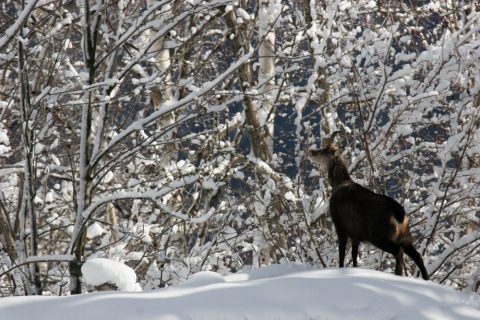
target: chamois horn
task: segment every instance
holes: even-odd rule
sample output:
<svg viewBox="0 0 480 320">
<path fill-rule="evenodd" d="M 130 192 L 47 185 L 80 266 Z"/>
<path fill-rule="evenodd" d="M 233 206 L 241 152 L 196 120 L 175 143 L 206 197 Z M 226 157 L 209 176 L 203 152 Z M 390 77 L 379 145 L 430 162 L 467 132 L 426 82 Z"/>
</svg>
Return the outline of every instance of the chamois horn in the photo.
<svg viewBox="0 0 480 320">
<path fill-rule="evenodd" d="M 326 138 L 323 142 L 323 146 L 327 146 L 333 143 L 334 141 L 334 140 L 338 134 L 343 134 L 343 131 L 339 130 L 335 130 L 330 136 L 331 137 Z"/>
</svg>

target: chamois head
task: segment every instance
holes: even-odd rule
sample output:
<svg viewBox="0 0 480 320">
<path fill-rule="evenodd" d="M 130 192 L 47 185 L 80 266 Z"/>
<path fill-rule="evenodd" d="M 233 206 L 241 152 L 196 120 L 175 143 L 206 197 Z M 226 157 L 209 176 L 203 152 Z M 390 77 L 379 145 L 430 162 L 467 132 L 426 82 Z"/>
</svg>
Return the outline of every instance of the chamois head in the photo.
<svg viewBox="0 0 480 320">
<path fill-rule="evenodd" d="M 314 149 L 310 150 L 310 158 L 313 163 L 320 166 L 322 168 L 326 169 L 330 160 L 334 157 L 340 155 L 342 151 L 337 144 L 333 142 L 336 136 L 341 131 L 334 131 L 332 135 L 323 142 L 324 147 L 319 149 Z"/>
</svg>

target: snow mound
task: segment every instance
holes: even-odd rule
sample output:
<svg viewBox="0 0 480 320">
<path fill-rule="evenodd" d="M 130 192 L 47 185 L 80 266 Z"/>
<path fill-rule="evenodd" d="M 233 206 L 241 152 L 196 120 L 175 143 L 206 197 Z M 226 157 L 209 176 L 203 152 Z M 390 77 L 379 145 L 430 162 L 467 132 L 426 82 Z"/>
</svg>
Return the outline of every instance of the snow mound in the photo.
<svg viewBox="0 0 480 320">
<path fill-rule="evenodd" d="M 17 297 L 0 299 L 0 319 L 30 320 L 34 319 L 62 320 L 66 318 L 70 320 L 103 320 L 107 319 L 124 320 L 181 320 L 185 319 L 200 320 L 269 320 L 274 319 L 296 320 L 319 319 L 341 320 L 358 319 L 378 320 L 382 319 L 429 320 L 480 320 L 480 300 L 478 295 L 459 292 L 422 279 L 402 277 L 376 271 L 357 269 L 305 270 L 311 267 L 290 265 L 266 267 L 258 271 L 245 273 L 243 278 L 231 276 L 219 277 L 212 274 L 203 272 L 194 276 L 188 281 L 191 287 L 183 285 L 161 289 L 151 292 L 130 293 L 118 292 L 105 292 L 66 297 Z"/>
<path fill-rule="evenodd" d="M 136 275 L 134 270 L 123 263 L 103 258 L 95 258 L 88 260 L 83 264 L 81 268 L 83 279 L 88 285 L 97 286 L 107 283 L 113 284 L 117 287 L 119 291 L 140 291 L 140 287 L 136 281 Z"/>
<path fill-rule="evenodd" d="M 267 267 L 260 268 L 248 270 L 243 269 L 242 272 L 226 276 L 225 279 L 228 282 L 265 279 L 286 276 L 294 272 L 318 270 L 317 268 L 311 265 L 307 264 L 302 264 L 298 263 L 288 262 L 289 263 L 271 265 Z"/>
<path fill-rule="evenodd" d="M 209 271 L 204 271 L 193 274 L 185 283 L 184 283 L 179 286 L 186 287 L 199 287 L 213 284 L 224 283 L 225 281 L 224 277 L 218 273 Z"/>
</svg>

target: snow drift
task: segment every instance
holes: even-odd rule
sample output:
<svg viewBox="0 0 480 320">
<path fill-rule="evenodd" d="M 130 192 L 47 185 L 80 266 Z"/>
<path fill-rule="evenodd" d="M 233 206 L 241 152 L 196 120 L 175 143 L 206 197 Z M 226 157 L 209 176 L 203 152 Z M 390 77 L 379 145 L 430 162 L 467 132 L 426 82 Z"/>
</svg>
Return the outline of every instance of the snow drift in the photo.
<svg viewBox="0 0 480 320">
<path fill-rule="evenodd" d="M 16 297 L 0 299 L 0 319 L 31 320 L 37 319 L 50 320 L 77 319 L 100 320 L 110 319 L 121 320 L 140 319 L 144 320 L 217 319 L 292 319 L 426 319 L 439 320 L 480 319 L 480 300 L 477 294 L 457 292 L 450 288 L 414 278 L 400 277 L 376 271 L 357 269 L 312 270 L 306 265 L 277 265 L 264 268 L 251 272 L 225 276 L 210 272 L 202 272 L 195 275 L 187 282 L 178 286 L 149 292 L 133 293 L 115 292 L 87 294 L 68 297 Z"/>
</svg>

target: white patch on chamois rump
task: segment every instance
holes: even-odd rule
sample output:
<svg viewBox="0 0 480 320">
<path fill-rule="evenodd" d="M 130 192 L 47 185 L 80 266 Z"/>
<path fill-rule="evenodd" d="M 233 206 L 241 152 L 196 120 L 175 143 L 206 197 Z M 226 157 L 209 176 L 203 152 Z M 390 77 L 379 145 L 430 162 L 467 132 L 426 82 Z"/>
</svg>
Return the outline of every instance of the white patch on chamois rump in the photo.
<svg viewBox="0 0 480 320">
<path fill-rule="evenodd" d="M 401 223 L 396 219 L 394 215 L 390 215 L 390 223 L 394 226 L 395 230 L 395 235 L 394 240 L 398 240 L 409 232 L 408 229 L 409 219 L 406 215 Z"/>
</svg>

